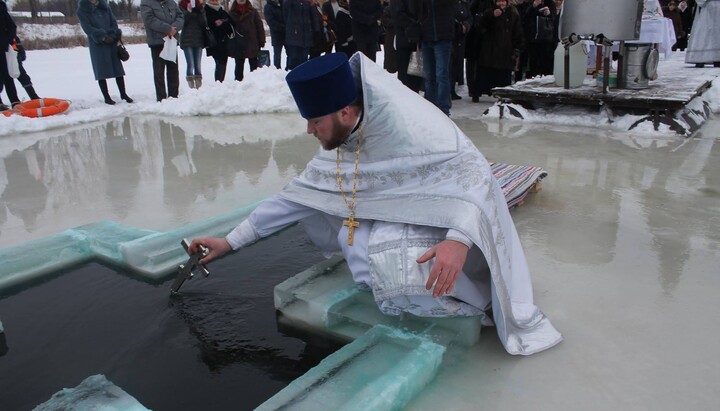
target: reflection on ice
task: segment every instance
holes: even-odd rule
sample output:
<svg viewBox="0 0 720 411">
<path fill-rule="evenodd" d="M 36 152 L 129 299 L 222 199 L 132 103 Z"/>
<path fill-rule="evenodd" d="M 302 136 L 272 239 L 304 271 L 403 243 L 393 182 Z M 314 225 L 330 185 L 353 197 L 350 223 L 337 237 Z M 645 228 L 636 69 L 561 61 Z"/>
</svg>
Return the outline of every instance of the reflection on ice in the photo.
<svg viewBox="0 0 720 411">
<path fill-rule="evenodd" d="M 138 227 L 154 229 L 170 229 L 258 201 L 277 191 L 301 170 L 317 149 L 315 140 L 305 134 L 305 123 L 295 114 L 265 114 L 251 116 L 155 119 L 142 117 L 125 118 L 88 127 L 26 135 L 21 139 L 4 139 L 0 148 L 0 249 L 99 220 L 110 220 Z"/>
</svg>

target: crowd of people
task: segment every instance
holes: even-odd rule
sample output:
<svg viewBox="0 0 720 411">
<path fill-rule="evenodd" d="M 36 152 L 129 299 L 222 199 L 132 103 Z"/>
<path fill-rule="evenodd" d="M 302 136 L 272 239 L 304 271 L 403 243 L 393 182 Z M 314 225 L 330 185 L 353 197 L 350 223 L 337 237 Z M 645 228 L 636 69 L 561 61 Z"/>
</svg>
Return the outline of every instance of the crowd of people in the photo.
<svg viewBox="0 0 720 411">
<path fill-rule="evenodd" d="M 242 81 L 246 59 L 251 72 L 258 68 L 260 55 L 266 40 L 263 17 L 269 29 L 272 55 L 265 64 L 289 71 L 314 57 L 333 52 L 345 53 L 348 57 L 359 51 L 375 62 L 377 51 L 384 51 L 384 69 L 397 75 L 400 81 L 416 93 L 423 90 L 425 98 L 449 116 L 453 100 L 463 98 L 456 91 L 458 85 L 467 85 L 468 95 L 475 103 L 494 88 L 510 85 L 515 81 L 553 73 L 553 53 L 559 41 L 559 17 L 564 0 L 265 0 L 261 15 L 250 0 L 230 0 L 229 10 L 225 10 L 219 0 L 141 0 L 140 10 L 152 56 L 154 81 L 157 101 L 178 96 L 180 80 L 177 56 L 167 59 L 163 52 L 174 38 L 185 56 L 187 84 L 191 88 L 200 88 L 202 84 L 202 50 L 215 61 L 214 81 L 224 82 L 229 59 L 235 59 L 234 80 Z M 114 77 L 122 100 L 133 102 L 125 90 L 123 65 L 116 50 L 123 35 L 106 0 L 79 0 L 77 16 L 88 39 L 91 64 L 106 104 L 115 104 L 109 93 L 106 80 Z M 677 39 L 673 49 L 686 50 L 694 18 L 703 5 L 714 6 L 718 0 L 660 0 L 665 16 L 672 20 Z M 14 47 L 18 52 L 21 74 L 18 79 L 31 99 L 38 98 L 22 63 L 26 55 L 4 1 L 0 1 L 2 26 L 0 48 Z M 7 70 L 4 53 L 0 53 L 2 84 L 12 106 L 20 103 L 13 78 Z M 419 56 L 422 61 L 422 74 L 409 74 L 408 68 Z M 710 56 L 710 62 L 688 61 L 700 65 L 717 62 Z M 283 68 L 281 58 L 283 51 L 288 55 Z"/>
</svg>

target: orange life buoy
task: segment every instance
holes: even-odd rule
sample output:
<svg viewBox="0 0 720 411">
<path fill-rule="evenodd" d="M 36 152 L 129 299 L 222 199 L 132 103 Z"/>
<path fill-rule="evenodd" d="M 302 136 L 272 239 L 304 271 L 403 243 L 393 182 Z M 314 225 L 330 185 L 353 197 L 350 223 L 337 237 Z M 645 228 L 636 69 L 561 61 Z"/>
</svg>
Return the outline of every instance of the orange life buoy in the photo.
<svg viewBox="0 0 720 411">
<path fill-rule="evenodd" d="M 17 114 L 26 117 L 36 118 L 39 117 L 45 117 L 61 113 L 67 110 L 70 105 L 70 101 L 56 98 L 41 98 L 27 101 L 23 103 L 15 105 L 12 109 L 3 112 L 4 116 L 9 116 L 13 114 Z"/>
</svg>

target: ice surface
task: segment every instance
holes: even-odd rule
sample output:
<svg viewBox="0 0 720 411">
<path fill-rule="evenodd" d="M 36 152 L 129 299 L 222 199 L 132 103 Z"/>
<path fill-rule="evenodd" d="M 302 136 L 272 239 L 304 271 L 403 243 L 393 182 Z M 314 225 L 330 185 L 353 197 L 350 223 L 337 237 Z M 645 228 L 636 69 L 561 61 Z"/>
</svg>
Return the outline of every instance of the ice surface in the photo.
<svg viewBox="0 0 720 411">
<path fill-rule="evenodd" d="M 192 238 L 199 235 L 208 236 L 223 236 L 250 213 L 257 204 L 253 204 L 229 213 L 214 217 L 167 232 L 158 232 L 136 228 L 108 221 L 101 221 L 74 228 L 55 235 L 0 250 L 0 290 L 26 284 L 57 272 L 93 260 L 97 260 L 120 267 L 152 282 L 163 280 L 176 269 L 177 265 L 186 260 L 188 256 L 179 242 L 184 238 Z"/>
<path fill-rule="evenodd" d="M 64 388 L 60 391 L 54 394 L 50 400 L 37 406 L 33 411 L 53 411 L 62 410 L 85 411 L 144 411 L 149 410 L 134 398 L 108 380 L 102 375 L 95 375 L 89 377 L 84 380 L 75 388 Z"/>
<path fill-rule="evenodd" d="M 343 341 L 350 341 L 360 336 L 376 324 L 381 324 L 415 334 L 425 336 L 442 345 L 456 344 L 467 347 L 472 346 L 478 341 L 481 327 L 481 317 L 435 318 L 423 318 L 410 315 L 396 316 L 383 315 L 378 309 L 371 292 L 359 290 L 353 281 L 347 265 L 342 258 L 338 257 L 317 264 L 276 286 L 274 291 L 275 307 L 282 313 L 278 320 L 284 325 L 293 328 L 305 329 Z"/>
<path fill-rule="evenodd" d="M 429 339 L 384 326 L 375 326 L 361 337 L 337 351 L 256 409 L 260 411 L 281 409 L 292 410 L 372 410 L 376 411 L 401 409 L 425 387 L 437 374 L 445 349 L 442 345 L 436 344 Z"/>
</svg>

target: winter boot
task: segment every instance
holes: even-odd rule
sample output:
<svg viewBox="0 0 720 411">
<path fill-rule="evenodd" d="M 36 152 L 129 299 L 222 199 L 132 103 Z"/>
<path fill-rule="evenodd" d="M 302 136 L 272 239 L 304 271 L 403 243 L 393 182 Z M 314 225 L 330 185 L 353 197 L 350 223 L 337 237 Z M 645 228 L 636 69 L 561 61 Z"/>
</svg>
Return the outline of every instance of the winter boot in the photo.
<svg viewBox="0 0 720 411">
<path fill-rule="evenodd" d="M 195 88 L 199 89 L 202 85 L 202 75 L 196 75 L 195 78 Z"/>
<path fill-rule="evenodd" d="M 125 100 L 128 103 L 133 103 L 134 100 L 129 97 L 126 93 L 124 79 L 124 77 L 120 76 L 121 77 L 116 77 L 116 84 L 117 84 L 121 99 Z"/>
<path fill-rule="evenodd" d="M 195 89 L 196 88 L 195 83 L 195 76 L 187 76 L 186 78 L 188 85 L 191 89 Z"/>
<path fill-rule="evenodd" d="M 98 83 L 104 98 L 104 102 L 109 105 L 114 105 L 115 101 L 110 98 L 108 90 L 107 83 L 105 79 L 101 79 L 103 80 L 98 80 Z"/>
<path fill-rule="evenodd" d="M 30 85 L 24 86 L 25 90 L 28 95 L 30 99 L 40 99 L 40 98 L 36 93 L 31 83 Z"/>
</svg>

